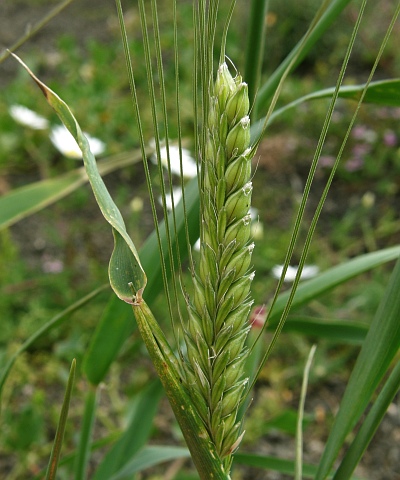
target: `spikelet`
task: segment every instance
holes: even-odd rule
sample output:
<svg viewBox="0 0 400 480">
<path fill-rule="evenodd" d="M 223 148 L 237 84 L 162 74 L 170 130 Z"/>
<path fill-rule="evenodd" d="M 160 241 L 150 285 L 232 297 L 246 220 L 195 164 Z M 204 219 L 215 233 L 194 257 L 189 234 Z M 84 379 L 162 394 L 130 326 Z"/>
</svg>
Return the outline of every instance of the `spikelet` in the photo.
<svg viewBox="0 0 400 480">
<path fill-rule="evenodd" d="M 187 348 L 186 385 L 226 468 L 230 468 L 232 454 L 239 444 L 243 435 L 237 413 L 248 379 L 243 378 L 243 368 L 246 357 L 245 342 L 249 328 L 247 319 L 252 302 L 249 298 L 250 285 L 255 273 L 249 271 L 254 244 L 249 243 L 251 218 L 249 212 L 252 192 L 251 175 L 250 122 L 248 115 L 249 102 L 247 85 L 240 76 L 232 77 L 227 66 L 224 62 L 218 70 L 213 92 L 210 96 L 205 156 L 202 160 L 202 179 L 201 192 L 202 198 L 200 264 L 197 272 L 193 272 L 194 293 L 188 304 L 189 317 L 185 337 Z"/>
</svg>

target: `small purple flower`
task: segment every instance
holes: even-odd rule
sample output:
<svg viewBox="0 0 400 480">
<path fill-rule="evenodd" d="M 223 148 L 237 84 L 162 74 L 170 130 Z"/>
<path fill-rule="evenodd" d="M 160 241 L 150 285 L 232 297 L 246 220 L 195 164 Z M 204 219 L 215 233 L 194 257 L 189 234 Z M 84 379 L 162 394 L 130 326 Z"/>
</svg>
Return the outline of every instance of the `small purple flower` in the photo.
<svg viewBox="0 0 400 480">
<path fill-rule="evenodd" d="M 324 168 L 329 168 L 333 166 L 335 161 L 335 157 L 333 156 L 327 155 L 323 155 L 325 156 L 321 156 L 319 160 L 319 165 Z"/>
<path fill-rule="evenodd" d="M 360 157 L 354 157 L 350 159 L 344 164 L 345 169 L 349 172 L 352 172 L 357 171 L 363 168 L 364 164 L 364 159 Z"/>
<path fill-rule="evenodd" d="M 393 147 L 397 145 L 397 137 L 394 131 L 389 129 L 386 129 L 383 136 L 383 141 L 386 147 Z"/>
<path fill-rule="evenodd" d="M 399 107 L 397 108 L 393 108 L 392 111 L 392 117 L 395 119 L 400 119 L 400 109 Z"/>
<path fill-rule="evenodd" d="M 354 147 L 352 149 L 352 153 L 354 156 L 355 157 L 362 159 L 364 158 L 366 154 L 368 154 L 371 150 L 371 149 L 370 145 L 362 143 L 361 143 L 354 145 Z"/>
<path fill-rule="evenodd" d="M 377 133 L 371 129 L 368 128 L 364 125 L 356 125 L 352 131 L 352 137 L 358 140 L 362 140 L 368 143 L 373 143 L 375 142 L 377 137 Z"/>
<path fill-rule="evenodd" d="M 64 265 L 62 261 L 61 260 L 52 258 L 45 255 L 43 258 L 42 268 L 43 272 L 52 274 L 61 273 L 64 269 Z"/>
</svg>

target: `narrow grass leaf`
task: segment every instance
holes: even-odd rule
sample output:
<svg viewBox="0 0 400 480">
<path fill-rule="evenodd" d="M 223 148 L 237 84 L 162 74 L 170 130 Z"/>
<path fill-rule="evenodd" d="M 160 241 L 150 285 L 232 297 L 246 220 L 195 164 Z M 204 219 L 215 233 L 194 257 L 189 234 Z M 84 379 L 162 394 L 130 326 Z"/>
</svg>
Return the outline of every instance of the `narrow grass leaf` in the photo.
<svg viewBox="0 0 400 480">
<path fill-rule="evenodd" d="M 79 440 L 79 444 L 77 450 L 77 455 L 75 458 L 75 473 L 74 480 L 85 480 L 87 476 L 88 465 L 90 457 L 92 441 L 92 434 L 97 408 L 99 391 L 97 387 L 90 386 L 86 394 L 84 411 L 82 420 Z"/>
<path fill-rule="evenodd" d="M 268 104 L 276 89 L 282 77 L 293 60 L 295 60 L 291 67 L 292 70 L 299 65 L 319 39 L 328 29 L 337 18 L 343 10 L 352 0 L 332 0 L 329 5 L 322 14 L 317 13 L 317 18 L 312 29 L 307 36 L 300 40 L 281 64 L 268 79 L 260 89 L 257 95 L 257 111 L 268 108 Z"/>
<path fill-rule="evenodd" d="M 296 449 L 295 472 L 295 480 L 302 480 L 303 476 L 303 423 L 305 402 L 308 383 L 310 369 L 316 349 L 316 345 L 313 345 L 309 353 L 306 364 L 304 370 L 298 413 L 296 433 Z"/>
<path fill-rule="evenodd" d="M 84 184 L 89 181 L 84 166 L 54 178 L 39 181 L 14 189 L 10 192 L 0 197 L 0 229 L 6 228 L 48 206 L 63 198 L 77 189 Z M 103 176 L 116 170 L 135 163 L 141 160 L 142 156 L 140 151 L 135 150 L 131 152 L 126 152 L 103 159 L 98 162 L 98 167 L 99 173 Z M 148 149 L 148 154 L 152 153 L 152 149 Z"/>
<path fill-rule="evenodd" d="M 284 325 L 283 332 L 294 332 L 302 334 L 312 338 L 324 338 L 334 342 L 357 344 L 362 344 L 369 329 L 369 324 L 347 320 L 334 320 L 320 319 L 313 317 L 290 315 Z"/>
<path fill-rule="evenodd" d="M 83 168 L 80 168 L 63 175 L 56 178 L 39 181 L 13 190 L 0 198 L 0 229 L 6 228 L 16 223 L 22 219 L 46 207 L 67 195 L 85 183 L 85 179 L 86 175 Z"/>
<path fill-rule="evenodd" d="M 146 285 L 146 276 L 143 270 L 135 247 L 126 230 L 124 221 L 118 208 L 111 197 L 98 171 L 95 159 L 90 150 L 89 144 L 74 116 L 65 102 L 34 75 L 21 59 L 14 55 L 17 60 L 21 63 L 42 91 L 49 104 L 53 107 L 60 119 L 71 133 L 81 149 L 86 170 L 97 202 L 104 217 L 112 227 L 114 239 L 114 249 L 110 260 L 109 269 L 110 284 L 118 297 L 128 303 L 133 303 L 132 296 L 132 289 L 129 284 L 133 286 L 134 294 L 140 297 Z"/>
<path fill-rule="evenodd" d="M 99 385 L 104 379 L 112 363 L 116 358 L 123 344 L 130 335 L 134 329 L 134 324 L 131 310 L 125 302 L 121 302 L 115 295 L 112 295 L 106 307 L 87 348 L 83 360 L 82 369 L 89 381 L 93 385 Z"/>
<path fill-rule="evenodd" d="M 265 39 L 266 17 L 268 9 L 269 0 L 252 0 L 250 3 L 250 12 L 247 32 L 248 32 L 246 47 L 245 62 L 244 77 L 249 87 L 249 95 L 250 105 L 254 105 L 257 90 L 258 90 L 262 64 Z"/>
<path fill-rule="evenodd" d="M 399 258 L 390 279 L 383 299 L 373 320 L 351 375 L 333 426 L 330 433 L 315 480 L 322 480 L 327 476 L 347 436 L 354 427 L 368 404 L 372 395 L 390 366 L 390 364 L 400 347 L 400 294 L 400 258 Z"/>
<path fill-rule="evenodd" d="M 295 462 L 292 460 L 283 459 L 276 457 L 265 456 L 243 453 L 237 453 L 235 456 L 235 463 L 255 467 L 262 468 L 266 470 L 276 471 L 288 475 L 294 476 L 295 470 Z M 303 464 L 303 478 L 314 478 L 317 469 L 317 465 Z M 362 480 L 358 477 L 352 476 L 352 480 Z M 331 474 L 326 478 L 332 478 L 332 474 Z"/>
<path fill-rule="evenodd" d="M 183 447 L 167 446 L 160 446 L 152 445 L 145 447 L 141 450 L 119 471 L 106 480 L 126 480 L 131 479 L 133 475 L 146 469 L 168 461 L 175 460 L 181 458 L 190 458 L 190 453 L 188 449 Z"/>
<path fill-rule="evenodd" d="M 245 465 L 259 468 L 272 471 L 280 472 L 280 473 L 294 476 L 295 472 L 295 462 L 292 460 L 283 459 L 273 456 L 266 456 L 243 453 L 237 453 L 235 456 L 235 464 Z M 303 478 L 313 478 L 316 472 L 316 466 L 308 464 L 303 464 Z"/>
<path fill-rule="evenodd" d="M 46 480 L 55 480 L 62 446 L 63 440 L 67 419 L 69 407 L 71 399 L 72 391 L 75 376 L 76 364 L 75 358 L 72 362 L 68 380 L 63 403 L 59 421 L 57 428 L 56 434 L 51 453 L 49 463 L 46 474 Z"/>
<path fill-rule="evenodd" d="M 358 101 L 365 90 L 365 94 L 363 99 L 363 103 L 369 103 L 377 105 L 393 107 L 400 106 L 400 79 L 388 79 L 371 82 L 366 90 L 364 85 L 346 86 L 342 86 L 339 91 L 339 97 L 355 101 Z M 334 87 L 323 89 L 301 97 L 286 105 L 278 109 L 272 113 L 268 121 L 269 125 L 271 123 L 281 115 L 289 110 L 309 101 L 327 98 L 331 98 L 335 91 Z M 252 139 L 257 139 L 263 129 L 265 121 L 265 116 L 251 126 L 251 135 Z"/>
<path fill-rule="evenodd" d="M 149 385 L 139 393 L 135 401 L 135 408 L 128 425 L 123 434 L 109 451 L 106 455 L 93 476 L 93 480 L 111 480 L 117 472 L 124 471 L 134 456 L 146 443 L 151 433 L 153 426 L 154 417 L 157 411 L 159 402 L 163 395 L 164 391 L 160 382 L 156 380 Z"/>
<path fill-rule="evenodd" d="M 367 415 L 355 437 L 342 460 L 340 465 L 334 476 L 334 480 L 345 480 L 349 478 L 359 462 L 380 424 L 387 410 L 400 388 L 400 361 L 398 361 L 385 384 Z"/>
<path fill-rule="evenodd" d="M 310 302 L 312 299 L 359 275 L 380 265 L 397 259 L 400 254 L 400 246 L 396 246 L 359 256 L 335 267 L 329 269 L 312 279 L 300 283 L 297 289 L 292 305 L 292 310 Z M 283 292 L 278 298 L 271 313 L 270 320 L 270 326 L 276 325 L 289 297 L 290 292 Z"/>
</svg>

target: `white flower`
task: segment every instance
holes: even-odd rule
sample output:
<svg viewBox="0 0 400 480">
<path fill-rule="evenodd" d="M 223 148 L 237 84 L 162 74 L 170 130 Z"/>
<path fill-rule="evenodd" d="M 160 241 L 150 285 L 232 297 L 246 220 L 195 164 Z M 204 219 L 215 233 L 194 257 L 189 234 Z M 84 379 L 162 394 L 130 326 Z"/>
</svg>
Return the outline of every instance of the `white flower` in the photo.
<svg viewBox="0 0 400 480">
<path fill-rule="evenodd" d="M 182 164 L 183 176 L 186 178 L 194 178 L 197 174 L 197 167 L 196 162 L 191 155 L 189 150 L 185 148 L 181 148 L 182 156 Z M 179 146 L 170 145 L 169 148 L 170 165 L 171 173 L 181 176 Z M 166 168 L 168 168 L 168 157 L 166 145 L 160 148 L 160 154 L 161 164 Z M 153 163 L 157 164 L 157 158 L 155 153 L 151 158 Z M 150 142 L 152 146 L 156 145 L 154 141 Z"/>
<path fill-rule="evenodd" d="M 12 118 L 18 123 L 24 126 L 31 128 L 35 130 L 43 130 L 49 128 L 49 123 L 47 119 L 39 115 L 35 112 L 22 105 L 15 104 L 9 108 L 9 112 Z"/>
<path fill-rule="evenodd" d="M 301 279 L 309 279 L 315 276 L 319 273 L 319 268 L 315 265 L 304 265 L 301 275 Z M 289 266 L 286 272 L 284 282 L 293 282 L 295 279 L 298 270 L 298 266 Z M 283 269 L 283 265 L 277 265 L 272 268 L 272 273 L 273 277 L 278 279 L 281 277 Z"/>
<path fill-rule="evenodd" d="M 193 249 L 197 251 L 200 251 L 201 244 L 200 239 L 200 237 L 195 243 L 193 246 Z"/>
<path fill-rule="evenodd" d="M 182 196 L 182 192 L 181 187 L 175 187 L 172 192 L 173 192 L 174 206 L 176 207 L 180 200 Z M 172 210 L 172 202 L 171 193 L 166 193 L 166 196 L 165 201 L 167 210 Z M 163 204 L 162 199 L 162 195 L 158 197 L 159 202 L 161 205 Z"/>
<path fill-rule="evenodd" d="M 82 153 L 77 143 L 70 132 L 62 125 L 57 125 L 51 129 L 50 139 L 55 147 L 64 155 L 69 158 L 76 158 L 74 159 L 82 158 Z M 91 136 L 84 132 L 84 136 L 85 135 L 89 143 L 91 151 L 95 156 L 102 154 L 105 150 L 105 144 L 100 140 L 96 138 Z"/>
</svg>

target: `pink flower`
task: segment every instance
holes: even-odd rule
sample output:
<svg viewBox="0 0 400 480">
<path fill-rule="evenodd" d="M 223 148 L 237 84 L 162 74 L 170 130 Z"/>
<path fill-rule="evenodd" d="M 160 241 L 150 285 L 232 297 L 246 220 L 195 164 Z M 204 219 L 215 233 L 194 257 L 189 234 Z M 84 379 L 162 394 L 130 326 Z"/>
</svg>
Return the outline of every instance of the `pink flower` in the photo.
<svg viewBox="0 0 400 480">
<path fill-rule="evenodd" d="M 385 130 L 383 137 L 384 144 L 388 147 L 393 147 L 397 145 L 397 137 L 394 131 L 389 129 L 387 130 Z"/>
<path fill-rule="evenodd" d="M 329 168 L 333 166 L 335 161 L 335 157 L 330 155 L 323 155 L 325 156 L 321 156 L 319 160 L 319 165 L 324 168 Z"/>
<path fill-rule="evenodd" d="M 252 310 L 251 314 L 250 315 L 250 323 L 251 327 L 257 329 L 261 329 L 265 323 L 267 315 L 266 307 L 264 306 L 255 306 Z"/>
<path fill-rule="evenodd" d="M 362 140 L 368 143 L 374 143 L 377 137 L 377 133 L 371 129 L 368 128 L 364 125 L 358 125 L 353 128 L 352 133 L 352 137 L 358 140 Z"/>
<path fill-rule="evenodd" d="M 360 157 L 353 157 L 346 162 L 344 166 L 345 168 L 348 172 L 352 172 L 357 171 L 363 168 L 364 164 L 364 160 Z"/>
</svg>

